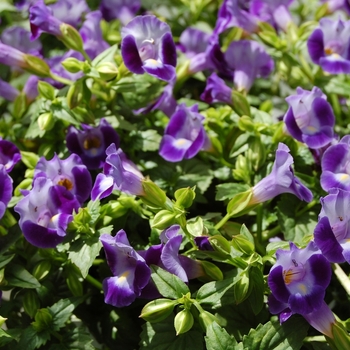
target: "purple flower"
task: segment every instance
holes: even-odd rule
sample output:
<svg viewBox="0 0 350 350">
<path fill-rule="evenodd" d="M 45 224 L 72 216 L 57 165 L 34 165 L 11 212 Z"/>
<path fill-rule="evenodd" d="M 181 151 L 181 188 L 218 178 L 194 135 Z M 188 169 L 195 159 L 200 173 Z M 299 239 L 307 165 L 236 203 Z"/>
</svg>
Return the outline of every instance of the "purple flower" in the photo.
<svg viewBox="0 0 350 350">
<path fill-rule="evenodd" d="M 106 150 L 107 157 L 105 161 L 104 169 L 104 173 L 98 174 L 92 190 L 91 196 L 92 200 L 101 199 L 110 195 L 114 189 L 133 195 L 143 195 L 144 191 L 142 185 L 143 176 L 134 163 L 129 160 L 121 149 L 117 149 L 113 142 Z"/>
<path fill-rule="evenodd" d="M 204 91 L 201 95 L 200 98 L 204 101 L 208 103 L 221 102 L 231 105 L 233 104 L 232 97 L 232 89 L 228 87 L 223 79 L 219 78 L 216 73 L 213 73 L 208 77 L 206 87 Z"/>
<path fill-rule="evenodd" d="M 202 31 L 196 28 L 190 27 L 183 31 L 179 39 L 179 43 L 176 47 L 181 50 L 188 58 L 192 58 L 198 54 L 206 51 L 211 34 Z"/>
<path fill-rule="evenodd" d="M 23 88 L 23 93 L 25 94 L 27 101 L 28 104 L 34 100 L 35 100 L 38 95 L 38 82 L 39 80 L 37 76 L 31 75 L 27 80 Z"/>
<path fill-rule="evenodd" d="M 180 104 L 175 112 L 170 119 L 169 123 L 165 130 L 160 146 L 159 154 L 168 161 L 175 162 L 185 159 L 193 158 L 203 147 L 208 139 L 202 123 L 204 117 L 198 113 L 198 106 L 186 107 L 186 104 Z"/>
<path fill-rule="evenodd" d="M 334 74 L 345 73 L 350 73 L 350 21 L 334 20 L 323 18 L 320 21 L 320 27 L 314 30 L 307 42 L 308 51 L 313 62 L 321 66 L 324 71 Z"/>
<path fill-rule="evenodd" d="M 13 189 L 12 179 L 8 174 L 8 172 L 4 165 L 0 163 L 0 219 L 2 218 L 5 213 L 7 206 L 10 201 L 12 197 L 12 193 Z"/>
<path fill-rule="evenodd" d="M 314 240 L 324 256 L 331 262 L 336 263 L 341 263 L 346 261 L 350 264 L 350 215 L 349 211 L 350 205 L 350 192 L 334 188 L 330 190 L 330 194 L 323 198 L 321 198 L 322 209 L 319 215 L 319 221 L 316 226 L 314 233 Z"/>
<path fill-rule="evenodd" d="M 22 69 L 28 68 L 28 64 L 26 60 L 26 54 L 12 47 L 13 46 L 6 45 L 1 42 L 0 43 L 0 63 L 11 67 L 24 68 Z"/>
<path fill-rule="evenodd" d="M 25 192 L 25 197 L 18 202 L 14 209 L 20 216 L 19 225 L 27 241 L 33 245 L 42 248 L 51 248 L 55 247 L 64 240 L 68 224 L 73 220 L 72 214 L 73 210 L 78 211 L 80 204 L 70 191 L 67 191 L 65 187 L 59 185 L 55 185 L 50 179 L 43 177 L 39 177 L 34 180 L 33 189 Z"/>
<path fill-rule="evenodd" d="M 54 3 L 48 6 L 52 11 L 54 17 L 63 22 L 76 27 L 78 26 L 84 13 L 89 13 L 90 11 L 85 0 L 59 0 Z"/>
<path fill-rule="evenodd" d="M 80 34 L 83 40 L 84 46 L 83 44 L 84 49 L 91 59 L 93 59 L 102 52 L 106 50 L 110 46 L 103 39 L 100 24 L 102 16 L 101 11 L 94 11 L 87 14 L 84 22 L 82 26 L 79 31 Z"/>
<path fill-rule="evenodd" d="M 152 15 L 145 16 L 137 16 L 124 27 L 122 28 L 121 35 L 122 36 L 121 51 L 125 66 L 132 72 L 136 74 L 140 74 L 147 73 L 158 78 L 169 82 L 174 80 L 176 75 L 175 69 L 176 63 L 176 49 L 169 26 Z"/>
<path fill-rule="evenodd" d="M 276 255 L 277 260 L 275 264 L 271 269 L 268 278 L 268 285 L 272 292 L 269 297 L 269 309 L 272 314 L 279 314 L 279 318 L 281 323 L 285 322 L 292 314 L 300 314 L 308 320 L 313 318 L 312 316 L 316 314 L 322 317 L 319 311 L 324 310 L 327 306 L 324 301 L 325 291 L 330 282 L 331 276 L 331 268 L 329 263 L 316 246 L 314 242 L 310 242 L 306 248 L 302 249 L 297 248 L 291 241 L 290 246 L 290 250 L 277 250 Z M 322 324 L 321 320 L 318 320 L 318 326 Z M 328 313 L 323 316 L 328 320 Z"/>
<path fill-rule="evenodd" d="M 100 8 L 104 18 L 108 21 L 118 18 L 124 26 L 133 19 L 135 15 L 139 10 L 141 6 L 141 0 L 102 0 L 101 3 Z"/>
<path fill-rule="evenodd" d="M 194 238 L 194 241 L 197 246 L 200 249 L 198 250 L 210 251 L 214 251 L 214 249 L 211 244 L 208 236 L 198 236 Z"/>
<path fill-rule="evenodd" d="M 332 13 L 340 9 L 346 10 L 347 14 L 350 14 L 350 2 L 347 0 L 320 0 L 324 3 L 327 3 L 327 7 L 328 13 Z"/>
<path fill-rule="evenodd" d="M 350 191 L 350 134 L 342 138 L 338 143 L 329 147 L 325 152 L 322 158 L 321 162 L 322 172 L 320 182 L 321 182 L 321 186 L 325 191 L 329 191 L 332 188 L 338 188 Z"/>
<path fill-rule="evenodd" d="M 124 230 L 120 230 L 115 237 L 105 234 L 101 235 L 100 239 L 103 245 L 106 256 L 107 262 L 114 276 L 106 278 L 103 282 L 103 286 L 105 297 L 105 303 L 110 304 L 116 307 L 122 307 L 130 305 L 135 299 L 141 295 L 142 290 L 149 282 L 151 273 L 150 269 L 143 258 L 131 247 Z"/>
<path fill-rule="evenodd" d="M 280 194 L 285 193 L 291 193 L 295 195 L 300 199 L 309 202 L 312 200 L 313 196 L 311 191 L 303 185 L 295 175 L 291 166 L 293 163 L 293 158 L 290 154 L 289 148 L 284 143 L 279 143 L 274 164 L 271 173 L 255 185 L 252 190 L 253 194 L 249 204 L 253 205 L 255 204 L 264 202 L 271 199 Z"/>
<path fill-rule="evenodd" d="M 268 77 L 274 68 L 274 62 L 270 56 L 266 52 L 263 46 L 257 42 L 248 40 L 242 40 L 238 41 L 232 41 L 224 55 L 228 67 L 234 71 L 234 84 L 237 90 L 242 91 L 249 91 L 254 81 L 258 77 Z"/>
<path fill-rule="evenodd" d="M 72 153 L 79 155 L 85 165 L 90 169 L 97 169 L 102 168 L 105 162 L 106 154 L 106 150 L 113 142 L 117 148 L 119 145 L 119 137 L 116 132 L 106 120 L 102 118 L 100 121 L 99 126 L 93 127 L 82 123 L 83 130 L 81 131 L 72 126 L 69 127 L 66 137 L 67 148 Z"/>
<path fill-rule="evenodd" d="M 19 149 L 12 142 L 5 140 L 3 140 L 0 136 L 0 165 L 3 165 L 5 170 L 9 173 L 13 168 L 21 159 L 21 155 Z"/>
<path fill-rule="evenodd" d="M 66 159 L 62 160 L 55 154 L 53 158 L 49 161 L 42 156 L 38 162 L 34 172 L 34 180 L 37 178 L 42 177 L 50 179 L 54 185 L 59 185 L 64 187 L 68 191 L 82 204 L 89 198 L 92 186 L 92 180 L 89 172 L 85 165 L 83 165 L 79 155 L 73 154 Z"/>
<path fill-rule="evenodd" d="M 0 97 L 12 102 L 18 97 L 20 93 L 18 89 L 17 89 L 7 82 L 1 79 L 0 80 Z"/>
<path fill-rule="evenodd" d="M 332 108 L 326 99 L 326 97 L 318 87 L 314 87 L 311 91 L 304 90 L 298 86 L 297 90 L 297 94 L 287 97 L 286 100 L 290 106 L 284 117 L 284 122 L 289 133 L 297 140 L 306 143 L 307 146 L 313 149 L 318 149 L 324 147 L 332 141 L 334 137 L 334 130 L 335 119 Z"/>
</svg>

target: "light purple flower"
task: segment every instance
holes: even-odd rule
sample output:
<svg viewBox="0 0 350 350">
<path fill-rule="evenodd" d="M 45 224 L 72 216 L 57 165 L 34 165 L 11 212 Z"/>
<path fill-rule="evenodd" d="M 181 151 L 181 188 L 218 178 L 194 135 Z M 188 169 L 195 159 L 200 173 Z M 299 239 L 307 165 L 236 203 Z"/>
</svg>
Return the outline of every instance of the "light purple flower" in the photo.
<svg viewBox="0 0 350 350">
<path fill-rule="evenodd" d="M 325 291 L 329 284 L 331 277 L 331 269 L 330 264 L 317 247 L 314 242 L 310 242 L 306 248 L 302 249 L 297 248 L 291 241 L 290 246 L 290 250 L 277 250 L 276 255 L 277 260 L 275 264 L 271 269 L 268 278 L 268 285 L 271 290 L 268 303 L 271 314 L 278 314 L 281 323 L 285 322 L 288 318 L 294 314 L 300 314 L 309 320 L 316 313 L 320 316 L 317 311 L 324 310 L 325 306 L 324 299 L 325 295 Z M 328 319 L 328 315 L 323 316 Z"/>
<path fill-rule="evenodd" d="M 38 82 L 39 80 L 37 76 L 31 75 L 27 80 L 22 90 L 26 97 L 26 99 L 28 104 L 35 100 L 38 95 Z"/>
<path fill-rule="evenodd" d="M 143 289 L 148 283 L 150 279 L 151 271 L 143 258 L 131 247 L 124 230 L 120 230 L 115 237 L 105 234 L 101 235 L 100 240 L 102 242 L 108 264 L 114 276 L 106 278 L 103 282 L 103 288 L 105 296 L 105 303 L 110 304 L 116 307 L 122 307 L 130 305 L 136 298 L 140 296 Z"/>
<path fill-rule="evenodd" d="M 53 158 L 49 161 L 42 157 L 39 159 L 34 172 L 34 180 L 40 177 L 44 177 L 50 179 L 54 185 L 59 185 L 64 187 L 68 191 L 82 204 L 89 198 L 91 192 L 92 184 L 91 176 L 88 170 L 81 160 L 79 156 L 75 154 L 70 155 L 67 159 L 62 160 L 55 154 Z"/>
<path fill-rule="evenodd" d="M 104 173 L 98 174 L 92 190 L 91 196 L 92 200 L 101 199 L 110 195 L 114 189 L 133 195 L 137 195 L 141 196 L 145 194 L 142 185 L 143 176 L 134 163 L 128 159 L 121 149 L 117 149 L 113 142 L 106 150 L 107 157 L 105 161 L 104 169 Z"/>
<path fill-rule="evenodd" d="M 326 97 L 318 87 L 315 87 L 310 91 L 297 87 L 297 94 L 287 97 L 286 100 L 290 106 L 284 117 L 284 122 L 289 133 L 297 140 L 305 143 L 309 148 L 316 149 L 322 148 L 331 142 L 334 137 L 334 131 L 335 119 L 331 105 L 327 102 Z"/>
<path fill-rule="evenodd" d="M 18 202 L 14 209 L 20 216 L 19 225 L 27 241 L 36 247 L 45 248 L 51 248 L 55 247 L 63 241 L 66 235 L 66 230 L 68 225 L 73 219 L 73 210 L 78 211 L 80 204 L 70 191 L 67 191 L 65 187 L 59 185 L 55 185 L 50 179 L 43 177 L 39 177 L 34 180 L 33 189 L 30 191 L 24 191 L 25 197 Z"/>
<path fill-rule="evenodd" d="M 219 77 L 216 73 L 212 73 L 207 79 L 207 83 L 204 91 L 201 95 L 200 98 L 207 103 L 222 102 L 232 106 L 233 101 L 232 100 L 232 89 L 226 85 L 225 81 Z"/>
<path fill-rule="evenodd" d="M 53 16 L 59 20 L 72 26 L 77 27 L 80 23 L 84 13 L 89 13 L 90 10 L 85 0 L 59 0 L 54 3 L 48 6 L 52 11 Z"/>
<path fill-rule="evenodd" d="M 0 219 L 2 218 L 5 213 L 7 206 L 10 201 L 12 197 L 12 193 L 13 189 L 12 179 L 8 174 L 8 172 L 4 165 L 0 163 Z"/>
<path fill-rule="evenodd" d="M 320 0 L 324 3 L 327 3 L 327 7 L 328 13 L 332 13 L 336 11 L 341 9 L 347 12 L 348 16 L 350 13 L 350 2 L 347 0 Z"/>
<path fill-rule="evenodd" d="M 20 93 L 18 89 L 17 89 L 7 82 L 1 79 L 0 80 L 0 97 L 1 97 L 9 101 L 13 101 L 18 97 Z"/>
<path fill-rule="evenodd" d="M 193 27 L 189 27 L 183 31 L 179 39 L 179 43 L 176 47 L 183 52 L 188 58 L 192 58 L 198 54 L 206 51 L 211 34 L 202 31 Z"/>
<path fill-rule="evenodd" d="M 79 31 L 80 34 L 83 40 L 83 45 L 84 49 L 91 59 L 93 59 L 102 52 L 109 48 L 108 43 L 103 40 L 100 24 L 102 17 L 101 11 L 94 11 L 87 14 L 84 22 L 82 26 Z"/>
<path fill-rule="evenodd" d="M 234 71 L 234 84 L 237 90 L 242 91 L 249 91 L 254 81 L 258 77 L 268 77 L 274 68 L 274 62 L 270 56 L 266 52 L 263 46 L 256 41 L 244 40 L 232 41 L 224 55 L 228 67 Z"/>
<path fill-rule="evenodd" d="M 127 24 L 133 19 L 135 15 L 139 10 L 141 6 L 141 0 L 101 0 L 100 8 L 104 18 L 108 21 L 115 19 L 119 19 L 123 25 Z"/>
<path fill-rule="evenodd" d="M 253 194 L 249 204 L 253 205 L 258 203 L 262 203 L 273 198 L 278 195 L 284 193 L 291 193 L 295 195 L 300 199 L 309 202 L 311 201 L 313 197 L 312 192 L 301 183 L 299 179 L 295 176 L 292 168 L 293 158 L 290 154 L 289 148 L 284 143 L 279 143 L 274 164 L 271 173 L 264 178 L 253 187 Z"/>
<path fill-rule="evenodd" d="M 320 27 L 314 30 L 307 42 L 308 51 L 313 62 L 321 66 L 324 71 L 334 74 L 346 73 L 346 74 L 350 73 L 350 21 L 334 20 L 327 18 L 322 18 L 320 21 Z"/>
<path fill-rule="evenodd" d="M 117 133 L 106 120 L 102 118 L 98 126 L 94 127 L 84 124 L 82 124 L 83 130 L 79 130 L 71 125 L 68 129 L 66 137 L 67 148 L 71 153 L 75 153 L 81 158 L 83 163 L 90 169 L 97 169 L 102 168 L 105 163 L 106 155 L 106 150 L 113 142 L 118 149 L 119 145 L 119 136 Z"/>
<path fill-rule="evenodd" d="M 198 106 L 187 107 L 185 104 L 180 104 L 175 112 L 170 119 L 169 123 L 166 128 L 160 146 L 159 154 L 168 161 L 173 162 L 182 161 L 180 160 L 193 158 L 205 145 L 207 140 L 207 136 L 202 123 L 204 117 L 198 113 Z"/>
<path fill-rule="evenodd" d="M 12 171 L 13 167 L 21 160 L 21 155 L 19 149 L 12 142 L 5 140 L 0 137 L 0 165 L 4 165 L 4 168 L 8 173 Z"/>
<path fill-rule="evenodd" d="M 350 192 L 339 189 L 333 188 L 327 196 L 321 199 L 322 208 L 319 215 L 319 219 L 314 232 L 314 240 L 324 256 L 331 262 L 336 263 L 341 263 L 346 261 L 350 264 L 350 214 L 349 210 L 350 206 Z"/>
<path fill-rule="evenodd" d="M 28 64 L 26 61 L 26 54 L 11 46 L 4 44 L 0 41 L 0 63 L 11 67 L 24 68 L 22 69 L 28 68 Z"/>
<path fill-rule="evenodd" d="M 126 26 L 122 28 L 121 35 L 122 36 L 121 51 L 125 66 L 132 72 L 136 74 L 140 74 L 147 73 L 160 79 L 170 82 L 174 80 L 176 75 L 175 69 L 176 65 L 176 50 L 170 28 L 167 24 L 161 21 L 153 15 L 138 16 L 129 22 Z"/>
<path fill-rule="evenodd" d="M 329 191 L 332 188 L 338 188 L 350 191 L 350 135 L 346 135 L 336 144 L 329 147 L 325 152 L 322 158 L 321 162 L 322 172 L 320 181 L 322 187 L 325 191 Z"/>
</svg>

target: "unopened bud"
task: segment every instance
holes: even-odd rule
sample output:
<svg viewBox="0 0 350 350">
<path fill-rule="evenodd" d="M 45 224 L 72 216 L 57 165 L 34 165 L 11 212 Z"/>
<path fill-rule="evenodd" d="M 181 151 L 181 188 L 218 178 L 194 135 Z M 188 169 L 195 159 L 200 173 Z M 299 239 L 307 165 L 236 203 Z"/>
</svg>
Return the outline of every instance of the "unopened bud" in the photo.
<svg viewBox="0 0 350 350">
<path fill-rule="evenodd" d="M 24 56 L 25 64 L 23 67 L 25 70 L 40 77 L 49 77 L 50 75 L 50 68 L 46 62 L 40 58 L 29 54 L 25 54 Z"/>
<path fill-rule="evenodd" d="M 175 316 L 174 322 L 174 326 L 176 331 L 176 335 L 179 335 L 187 332 L 192 328 L 194 321 L 194 319 L 192 313 L 187 309 L 185 309 L 181 311 Z"/>
<path fill-rule="evenodd" d="M 214 322 L 219 323 L 218 319 L 212 314 L 210 312 L 203 310 L 199 315 L 199 322 L 204 331 L 206 331 L 207 327 L 211 325 Z"/>
<path fill-rule="evenodd" d="M 162 299 L 157 299 L 152 301 L 145 305 L 141 312 L 141 313 L 140 317 L 149 322 L 159 322 L 163 320 L 169 316 L 173 311 L 174 308 L 178 301 L 174 300 L 166 299 L 160 298 Z"/>
<path fill-rule="evenodd" d="M 234 295 L 236 304 L 240 304 L 242 302 L 250 295 L 248 294 L 249 288 L 249 274 L 248 270 L 246 270 L 241 273 L 241 278 L 234 286 Z"/>
<path fill-rule="evenodd" d="M 83 41 L 79 33 L 75 28 L 68 24 L 64 23 L 63 22 L 60 26 L 60 30 L 62 35 L 59 39 L 64 43 L 67 48 L 80 52 L 84 52 L 83 45 Z"/>
<path fill-rule="evenodd" d="M 254 244 L 249 241 L 246 237 L 240 234 L 232 237 L 232 245 L 236 250 L 248 255 L 252 254 L 254 251 Z"/>
<path fill-rule="evenodd" d="M 152 228 L 163 229 L 165 229 L 175 223 L 175 218 L 176 214 L 167 210 L 160 210 L 155 216 L 152 222 Z"/>
<path fill-rule="evenodd" d="M 189 188 L 182 188 L 177 190 L 174 195 L 176 200 L 176 205 L 183 208 L 189 208 L 192 204 L 195 197 L 195 192 L 192 188 L 188 187 Z"/>
<path fill-rule="evenodd" d="M 101 78 L 108 81 L 114 79 L 118 74 L 118 70 L 116 66 L 113 63 L 109 62 L 102 62 L 104 63 L 100 63 L 96 68 L 96 69 L 100 75 Z"/>
<path fill-rule="evenodd" d="M 144 203 L 152 207 L 160 208 L 164 207 L 167 199 L 165 192 L 161 189 L 153 182 L 146 178 L 142 180 L 142 187 L 144 191 L 144 195 L 140 196 L 140 197 Z"/>
<path fill-rule="evenodd" d="M 40 129 L 40 130 L 47 131 L 51 130 L 53 127 L 55 123 L 52 112 L 45 112 L 38 117 L 38 125 Z"/>
<path fill-rule="evenodd" d="M 51 267 L 51 262 L 47 260 L 41 260 L 41 261 L 37 263 L 33 270 L 32 274 L 38 281 L 42 280 L 49 274 Z"/>
<path fill-rule="evenodd" d="M 66 59 L 60 64 L 69 72 L 72 73 L 78 73 L 78 72 L 83 70 L 84 64 L 85 63 L 73 57 L 70 57 Z"/>
<path fill-rule="evenodd" d="M 23 298 L 23 307 L 26 313 L 32 318 L 35 316 L 40 306 L 40 304 L 38 296 L 36 292 L 32 290 L 27 290 Z"/>
<path fill-rule="evenodd" d="M 38 91 L 40 95 L 46 99 L 53 101 L 55 97 L 55 88 L 51 85 L 48 83 L 44 81 L 38 81 Z"/>
</svg>

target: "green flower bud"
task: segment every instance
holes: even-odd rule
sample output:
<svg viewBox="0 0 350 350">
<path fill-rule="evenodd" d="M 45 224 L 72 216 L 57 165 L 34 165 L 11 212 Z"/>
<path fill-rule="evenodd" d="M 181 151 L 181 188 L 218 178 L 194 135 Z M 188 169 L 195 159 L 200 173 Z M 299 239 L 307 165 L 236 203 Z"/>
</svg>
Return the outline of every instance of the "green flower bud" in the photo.
<svg viewBox="0 0 350 350">
<path fill-rule="evenodd" d="M 232 237 L 232 245 L 236 250 L 248 255 L 252 254 L 254 251 L 254 244 L 249 241 L 246 237 L 240 234 Z"/>
<path fill-rule="evenodd" d="M 40 302 L 38 296 L 36 292 L 32 290 L 27 290 L 23 298 L 23 307 L 26 313 L 32 318 L 36 315 L 37 312 L 40 307 Z"/>
<path fill-rule="evenodd" d="M 189 220 L 188 221 L 186 227 L 188 231 L 191 235 L 195 237 L 199 236 L 206 235 L 208 234 L 208 230 L 204 227 L 203 220 L 202 218 L 198 216 L 199 217 L 192 218 Z"/>
<path fill-rule="evenodd" d="M 72 57 L 70 57 L 66 59 L 60 64 L 69 72 L 72 73 L 78 73 L 78 72 L 83 70 L 84 66 L 84 62 Z"/>
<path fill-rule="evenodd" d="M 187 188 L 182 188 L 177 190 L 174 195 L 176 200 L 176 205 L 183 208 L 188 208 L 191 206 L 196 195 L 194 189 L 193 189 L 189 187 Z"/>
<path fill-rule="evenodd" d="M 142 185 L 145 195 L 140 197 L 144 203 L 152 207 L 161 208 L 165 207 L 165 206 L 167 199 L 165 192 L 161 189 L 153 182 L 146 178 L 142 180 Z"/>
<path fill-rule="evenodd" d="M 51 262 L 48 260 L 42 260 L 36 264 L 33 270 L 32 274 L 38 281 L 42 280 L 49 274 L 51 267 Z"/>
<path fill-rule="evenodd" d="M 160 210 L 155 216 L 152 222 L 152 223 L 151 227 L 153 228 L 162 229 L 160 230 L 165 229 L 173 224 L 174 224 L 176 214 L 167 210 Z"/>
<path fill-rule="evenodd" d="M 26 54 L 24 54 L 25 63 L 26 63 L 24 67 L 23 68 L 27 71 L 40 77 L 49 77 L 51 73 L 49 67 L 45 61 L 38 57 L 32 55 Z"/>
<path fill-rule="evenodd" d="M 79 276 L 75 273 L 73 271 L 69 271 L 68 275 L 66 279 L 66 282 L 69 289 L 74 296 L 82 296 L 83 294 L 83 288 L 82 284 L 79 279 Z"/>
<path fill-rule="evenodd" d="M 203 310 L 199 315 L 199 322 L 203 330 L 206 331 L 207 327 L 211 325 L 214 322 L 219 323 L 218 319 L 212 314 L 210 312 Z"/>
<path fill-rule="evenodd" d="M 34 169 L 36 166 L 39 160 L 39 156 L 36 154 L 32 152 L 21 151 L 22 161 L 29 169 Z"/>
<path fill-rule="evenodd" d="M 252 196 L 252 189 L 247 190 L 247 191 L 236 194 L 230 201 L 227 206 L 227 213 L 231 216 L 239 216 L 244 214 L 248 211 L 252 209 L 249 207 L 249 203 Z"/>
<path fill-rule="evenodd" d="M 328 334 L 326 337 L 329 343 L 334 346 L 335 349 L 341 350 L 346 349 L 350 349 L 350 337 L 348 332 L 346 329 L 340 322 L 337 321 L 331 325 L 332 338 L 328 337 Z"/>
<path fill-rule="evenodd" d="M 254 123 L 252 119 L 246 115 L 244 115 L 239 119 L 238 123 L 238 127 L 243 131 L 247 131 L 252 133 L 255 132 L 255 127 Z"/>
<path fill-rule="evenodd" d="M 223 236 L 217 235 L 215 235 L 208 238 L 208 239 L 210 243 L 216 252 L 221 253 L 223 256 L 224 257 L 230 256 L 231 250 L 231 246 L 229 242 Z"/>
<path fill-rule="evenodd" d="M 100 75 L 101 79 L 109 81 L 110 80 L 114 79 L 118 74 L 118 70 L 116 66 L 113 63 L 109 62 L 102 62 L 104 63 L 100 63 L 96 68 L 96 69 Z"/>
<path fill-rule="evenodd" d="M 0 317 L 0 328 L 2 326 L 7 319 L 8 318 L 5 318 L 1 316 Z"/>
<path fill-rule="evenodd" d="M 43 331 L 41 330 L 49 329 L 52 323 L 52 319 L 53 319 L 52 315 L 48 309 L 44 308 L 37 310 L 37 311 L 35 315 L 35 322 L 32 323 L 34 329 L 38 332 Z"/>
<path fill-rule="evenodd" d="M 232 106 L 235 112 L 240 116 L 250 116 L 250 106 L 245 96 L 241 93 L 235 90 L 233 90 L 232 93 Z"/>
<path fill-rule="evenodd" d="M 39 81 L 38 84 L 38 91 L 41 96 L 46 99 L 51 101 L 55 99 L 55 88 L 51 85 L 48 83 L 44 81 Z"/>
<path fill-rule="evenodd" d="M 52 129 L 55 123 L 52 112 L 45 112 L 38 117 L 38 123 L 40 130 L 48 131 Z"/>
<path fill-rule="evenodd" d="M 181 311 L 175 316 L 174 322 L 174 326 L 176 331 L 176 335 L 179 335 L 185 333 L 191 329 L 193 325 L 194 321 L 194 319 L 192 313 L 187 309 L 185 309 Z"/>
<path fill-rule="evenodd" d="M 64 23 L 63 22 L 60 26 L 60 30 L 62 35 L 59 39 L 63 42 L 68 49 L 72 49 L 79 52 L 84 52 L 83 45 L 83 41 L 79 33 L 75 28 L 68 24 Z"/>
<path fill-rule="evenodd" d="M 200 261 L 200 264 L 203 269 L 205 274 L 210 280 L 214 280 L 219 281 L 223 279 L 223 274 L 219 267 L 218 266 L 208 261 L 204 260 Z"/>
<path fill-rule="evenodd" d="M 249 292 L 249 272 L 248 270 L 244 270 L 241 274 L 241 278 L 234 286 L 234 295 L 236 304 L 239 304 L 245 300 L 249 295 L 248 290 Z"/>
<path fill-rule="evenodd" d="M 140 317 L 149 322 L 159 322 L 163 320 L 169 316 L 172 313 L 175 306 L 178 302 L 175 300 L 161 298 L 152 301 L 145 305 L 141 312 L 141 313 Z"/>
</svg>

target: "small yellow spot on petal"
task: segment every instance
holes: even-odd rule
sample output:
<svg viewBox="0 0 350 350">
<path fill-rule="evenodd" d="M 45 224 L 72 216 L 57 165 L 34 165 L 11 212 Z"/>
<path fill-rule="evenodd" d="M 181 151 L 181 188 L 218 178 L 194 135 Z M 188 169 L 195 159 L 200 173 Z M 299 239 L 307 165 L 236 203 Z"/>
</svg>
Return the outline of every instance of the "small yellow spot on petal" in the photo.
<svg viewBox="0 0 350 350">
<path fill-rule="evenodd" d="M 298 286 L 300 291 L 301 291 L 304 296 L 307 292 L 307 289 L 305 285 L 306 284 L 299 284 L 299 286 Z"/>
<path fill-rule="evenodd" d="M 330 55 L 333 54 L 333 50 L 330 48 L 325 48 L 324 52 L 325 52 L 326 55 Z"/>
<path fill-rule="evenodd" d="M 72 182 L 69 180 L 65 178 L 61 180 L 57 182 L 57 184 L 65 187 L 68 191 L 72 190 L 74 186 Z"/>
<path fill-rule="evenodd" d="M 307 131 L 312 132 L 316 132 L 317 130 L 315 127 L 310 125 L 311 126 L 307 126 L 306 130 L 307 128 Z"/>
<path fill-rule="evenodd" d="M 340 181 L 347 181 L 349 177 L 349 175 L 347 174 L 342 174 L 340 177 Z"/>
<path fill-rule="evenodd" d="M 119 276 L 119 281 L 122 282 L 125 280 L 126 280 L 126 279 L 130 273 L 130 271 L 125 271 L 124 273 Z"/>
</svg>

